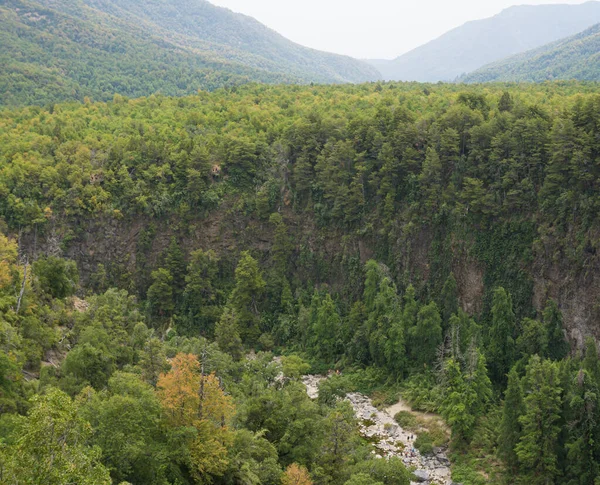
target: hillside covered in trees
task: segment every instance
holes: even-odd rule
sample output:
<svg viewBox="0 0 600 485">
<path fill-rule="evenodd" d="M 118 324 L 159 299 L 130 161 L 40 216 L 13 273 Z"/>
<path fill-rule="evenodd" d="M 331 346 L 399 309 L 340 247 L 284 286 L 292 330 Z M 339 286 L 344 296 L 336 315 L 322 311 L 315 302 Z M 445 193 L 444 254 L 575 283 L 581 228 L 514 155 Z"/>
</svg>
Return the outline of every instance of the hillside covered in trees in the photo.
<svg viewBox="0 0 600 485">
<path fill-rule="evenodd" d="M 357 389 L 383 405 L 396 402 L 400 394 L 416 408 L 443 415 L 452 436 L 416 428 L 416 446 L 425 454 L 448 444 L 453 464 L 453 480 L 465 483 L 591 484 L 599 478 L 600 432 L 598 336 L 600 97 L 594 84 L 552 83 L 509 87 L 380 83 L 354 86 L 242 86 L 180 98 L 160 96 L 23 108 L 0 111 L 0 482 L 12 484 L 139 484 L 248 483 L 255 484 L 408 485 L 412 477 L 401 461 L 376 459 L 376 440 L 363 437 L 348 402 L 336 398 Z M 318 400 L 309 400 L 300 375 L 342 370 L 321 385 Z M 398 413 L 397 422 L 409 428 L 411 415 Z"/>
<path fill-rule="evenodd" d="M 368 61 L 379 70 L 385 80 L 431 82 L 445 81 L 450 83 L 460 76 L 478 69 L 486 65 L 579 33 L 600 21 L 600 2 L 590 1 L 577 5 L 570 4 L 550 5 L 520 5 L 509 7 L 493 17 L 468 22 L 421 46 L 392 60 L 374 60 Z"/>
<path fill-rule="evenodd" d="M 559 41 L 497 62 L 481 68 L 460 78 L 459 82 L 471 83 L 484 82 L 539 82 L 555 80 L 563 80 L 600 81 L 600 23 L 574 36 Z"/>
<path fill-rule="evenodd" d="M 68 100 L 82 101 L 86 96 L 96 100 L 111 100 L 114 93 L 135 97 L 159 93 L 170 95 L 194 94 L 198 89 L 207 90 L 246 83 L 250 81 L 270 83 L 337 83 L 371 81 L 379 78 L 379 73 L 365 63 L 346 57 L 317 51 L 297 45 L 252 19 L 215 6 L 203 0 L 158 2 L 91 0 L 7 0 L 0 5 L 0 105 L 44 104 Z"/>
</svg>

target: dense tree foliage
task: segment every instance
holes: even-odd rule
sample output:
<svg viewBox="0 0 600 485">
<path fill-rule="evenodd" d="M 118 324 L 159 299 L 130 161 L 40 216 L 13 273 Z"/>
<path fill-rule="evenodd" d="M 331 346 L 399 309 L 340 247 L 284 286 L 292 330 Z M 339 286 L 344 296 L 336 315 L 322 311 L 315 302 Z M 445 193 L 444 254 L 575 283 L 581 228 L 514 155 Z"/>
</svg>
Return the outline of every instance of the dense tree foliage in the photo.
<svg viewBox="0 0 600 485">
<path fill-rule="evenodd" d="M 593 273 L 597 259 L 599 96 L 576 84 L 505 88 L 375 84 L 343 87 L 252 86 L 176 99 L 154 96 L 145 99 L 35 107 L 0 112 L 0 472 L 8 483 L 53 483 L 46 470 L 49 455 L 77 481 L 84 471 L 90 483 L 174 484 L 209 483 L 409 484 L 410 475 L 399 460 L 376 460 L 371 444 L 361 438 L 351 409 L 340 399 L 352 386 L 368 391 L 382 385 L 394 397 L 399 388 L 414 405 L 443 415 L 452 434 L 451 449 L 459 461 L 472 453 L 496 460 L 490 482 L 508 476 L 521 483 L 594 483 L 599 465 L 597 403 L 600 369 L 596 342 L 589 338 L 584 355 L 568 337 L 593 334 L 588 321 L 569 334 L 569 297 L 552 284 L 534 286 L 534 276 L 549 266 L 569 282 Z M 344 371 L 324 384 L 319 400 L 310 400 L 299 376 L 331 369 Z M 62 442 L 46 436 L 43 450 L 31 445 L 48 426 L 50 417 L 74 422 Z M 479 483 L 456 466 L 456 478 L 467 483 Z"/>
</svg>

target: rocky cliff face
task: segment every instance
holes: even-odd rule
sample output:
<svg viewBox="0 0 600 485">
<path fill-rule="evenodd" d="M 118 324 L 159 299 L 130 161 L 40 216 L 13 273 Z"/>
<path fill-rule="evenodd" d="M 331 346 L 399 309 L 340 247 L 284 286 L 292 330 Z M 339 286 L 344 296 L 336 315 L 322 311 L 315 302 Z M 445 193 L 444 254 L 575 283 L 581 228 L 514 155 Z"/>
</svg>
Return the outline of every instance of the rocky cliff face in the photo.
<svg viewBox="0 0 600 485">
<path fill-rule="evenodd" d="M 544 254 L 539 256 L 531 269 L 534 283 L 533 305 L 537 308 L 541 308 L 548 297 L 552 298 L 557 301 L 562 312 L 566 331 L 570 342 L 575 348 L 582 349 L 586 338 L 591 336 L 600 341 L 600 265 L 595 258 L 589 257 L 584 267 L 571 266 L 563 259 Z"/>
<path fill-rule="evenodd" d="M 58 253 L 77 261 L 83 286 L 88 285 L 99 264 L 106 268 L 110 284 L 126 288 L 131 292 L 144 292 L 147 287 L 140 273 L 148 274 L 159 265 L 161 256 L 175 235 L 186 254 L 198 248 L 215 250 L 227 263 L 232 272 L 240 252 L 250 248 L 266 269 L 270 265 L 274 234 L 274 228 L 268 221 L 242 215 L 232 210 L 232 206 L 228 205 L 201 217 L 186 222 L 176 219 L 150 220 L 145 218 L 88 220 L 74 226 L 56 226 L 51 234 L 42 235 L 26 234 L 22 239 L 24 250 L 34 257 L 36 253 Z M 459 302 L 466 313 L 483 318 L 489 307 L 486 297 L 490 289 L 490 274 L 494 269 L 476 254 L 473 240 L 451 236 L 447 250 L 440 255 L 439 243 L 432 229 L 424 226 L 408 235 L 402 235 L 383 244 L 381 238 L 351 234 L 331 227 L 319 228 L 311 216 L 288 211 L 283 214 L 293 242 L 292 273 L 298 281 L 310 281 L 316 285 L 325 285 L 335 292 L 354 284 L 356 295 L 362 291 L 361 281 L 352 281 L 346 266 L 349 259 L 362 264 L 372 258 L 387 264 L 400 287 L 412 282 L 423 294 L 441 288 L 438 265 L 443 264 L 454 273 L 457 282 Z M 555 252 L 551 243 L 534 248 L 534 257 L 526 264 L 521 262 L 517 272 L 532 285 L 521 294 L 513 290 L 513 298 L 529 304 L 529 317 L 541 312 L 548 298 L 556 299 L 563 314 L 566 333 L 574 349 L 582 348 L 586 337 L 591 336 L 600 339 L 600 265 L 591 253 L 582 265 L 570 264 L 568 255 Z M 316 263 L 308 264 L 300 253 L 316 256 L 329 270 L 323 275 Z"/>
</svg>

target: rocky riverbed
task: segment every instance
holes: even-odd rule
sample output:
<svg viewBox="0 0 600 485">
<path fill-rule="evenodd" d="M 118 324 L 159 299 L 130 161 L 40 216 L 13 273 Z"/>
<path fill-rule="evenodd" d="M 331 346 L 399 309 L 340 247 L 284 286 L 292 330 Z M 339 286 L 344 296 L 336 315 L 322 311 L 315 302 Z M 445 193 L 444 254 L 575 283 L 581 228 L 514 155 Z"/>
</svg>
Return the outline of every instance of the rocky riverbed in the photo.
<svg viewBox="0 0 600 485">
<path fill-rule="evenodd" d="M 404 430 L 396 423 L 388 410 L 381 411 L 374 406 L 369 398 L 359 393 L 350 393 L 345 396 L 351 404 L 359 421 L 361 434 L 374 443 L 375 453 L 379 458 L 399 457 L 408 468 L 414 470 L 414 474 L 418 481 L 413 483 L 437 485 L 455 485 L 450 476 L 450 463 L 444 450 L 436 449 L 432 455 L 422 455 L 414 446 L 414 441 L 418 435 Z M 304 376 L 303 381 L 307 389 L 307 394 L 313 399 L 318 398 L 318 385 L 324 376 Z M 398 409 L 398 405 L 388 408 L 391 410 Z"/>
</svg>

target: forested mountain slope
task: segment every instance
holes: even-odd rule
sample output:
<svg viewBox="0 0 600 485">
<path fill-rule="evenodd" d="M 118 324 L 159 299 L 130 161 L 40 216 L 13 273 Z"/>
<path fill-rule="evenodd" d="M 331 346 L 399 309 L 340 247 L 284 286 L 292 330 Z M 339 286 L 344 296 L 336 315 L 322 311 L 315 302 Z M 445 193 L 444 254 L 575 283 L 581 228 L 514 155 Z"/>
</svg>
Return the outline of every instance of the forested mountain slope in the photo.
<svg viewBox="0 0 600 485">
<path fill-rule="evenodd" d="M 400 460 L 379 460 L 378 437 L 363 438 L 349 404 L 337 398 L 352 390 L 370 393 L 380 405 L 396 403 L 399 393 L 419 409 L 438 412 L 447 422 L 451 436 L 442 427 L 425 432 L 414 416 L 399 413 L 396 422 L 420 435 L 414 443 L 424 454 L 449 444 L 454 480 L 469 485 L 514 483 L 592 483 L 599 477 L 600 433 L 598 337 L 600 278 L 600 94 L 595 84 L 561 83 L 513 86 L 386 84 L 331 86 L 244 86 L 176 98 L 154 95 L 142 99 L 60 104 L 0 111 L 0 469 L 4 483 L 66 483 L 155 485 L 213 483 L 349 485 L 409 485 L 412 477 Z M 300 375 L 342 369 L 322 384 L 317 402 L 308 399 Z M 275 362 L 271 349 L 286 356 Z"/>
<path fill-rule="evenodd" d="M 204 0 L 152 0 L 148 1 L 134 0 L 117 1 L 113 0 L 83 0 L 89 5 L 119 17 L 125 18 L 136 23 L 147 22 L 162 28 L 169 37 L 177 35 L 182 43 L 192 46 L 199 42 L 204 43 L 210 51 L 226 59 L 277 72 L 294 75 L 304 81 L 325 82 L 362 82 L 380 79 L 379 73 L 366 64 L 346 56 L 336 55 L 307 48 L 294 43 L 250 17 L 216 6 Z"/>
<path fill-rule="evenodd" d="M 472 71 L 492 62 L 523 52 L 578 33 L 600 21 L 600 2 L 593 1 L 578 5 L 542 5 L 534 6 L 526 5 L 510 7 L 494 17 L 470 22 L 447 33 L 438 38 L 391 61 L 378 60 L 369 62 L 380 70 L 384 79 L 389 80 L 418 81 L 425 82 L 452 81 L 461 75 Z"/>
<path fill-rule="evenodd" d="M 210 89 L 253 81 L 274 83 L 297 82 L 351 82 L 378 79 L 378 74 L 373 68 L 353 59 L 314 51 L 294 44 L 253 20 L 213 6 L 205 2 L 192 2 L 186 5 L 172 4 L 173 9 L 185 14 L 177 20 L 160 26 L 156 22 L 169 12 L 161 12 L 152 18 L 141 18 L 111 4 L 66 0 L 50 1 L 8 0 L 0 5 L 0 62 L 3 68 L 0 74 L 0 105 L 40 104 L 75 99 L 81 101 L 86 96 L 99 100 L 111 99 L 114 93 L 137 97 L 159 92 L 170 95 L 190 94 L 200 89 Z M 203 25 L 199 31 L 191 32 L 178 22 L 193 17 L 195 25 Z M 239 43 L 249 46 L 247 52 Z"/>
<path fill-rule="evenodd" d="M 549 80 L 571 80 L 600 81 L 600 23 L 576 35 L 534 50 L 505 59 L 483 67 L 458 79 L 459 82 L 471 83 L 478 82 L 541 82 Z"/>
</svg>

